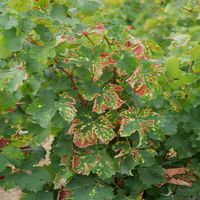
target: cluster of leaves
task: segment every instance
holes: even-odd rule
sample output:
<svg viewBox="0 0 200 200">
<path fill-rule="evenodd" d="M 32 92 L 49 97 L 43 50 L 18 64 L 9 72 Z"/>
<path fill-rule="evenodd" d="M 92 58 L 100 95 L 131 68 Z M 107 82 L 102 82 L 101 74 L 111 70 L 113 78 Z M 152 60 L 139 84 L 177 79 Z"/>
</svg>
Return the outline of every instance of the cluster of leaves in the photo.
<svg viewBox="0 0 200 200">
<path fill-rule="evenodd" d="M 157 0 L 153 1 L 143 0 L 23 0 L 0 0 L 0 7 L 0 138 L 0 187 L 9 188 L 19 187 L 23 192 L 22 200 L 44 200 L 48 199 L 67 200 L 158 200 L 185 199 L 197 194 L 200 186 L 200 161 L 199 157 L 200 145 L 200 73 L 199 14 L 200 4 L 199 0 Z"/>
</svg>

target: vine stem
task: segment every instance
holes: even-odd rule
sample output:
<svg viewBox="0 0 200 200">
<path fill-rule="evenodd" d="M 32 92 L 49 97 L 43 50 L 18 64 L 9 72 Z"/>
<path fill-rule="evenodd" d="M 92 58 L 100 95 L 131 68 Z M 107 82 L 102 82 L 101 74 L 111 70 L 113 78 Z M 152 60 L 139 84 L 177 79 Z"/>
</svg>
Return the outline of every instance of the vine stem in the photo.
<svg viewBox="0 0 200 200">
<path fill-rule="evenodd" d="M 91 44 L 95 46 L 94 42 L 92 41 L 90 37 L 86 34 L 84 35 L 91 43 Z"/>
<path fill-rule="evenodd" d="M 66 75 L 71 82 L 72 88 L 74 90 L 78 90 L 78 88 L 75 83 L 73 78 L 73 74 L 71 74 L 65 70 L 65 69 L 61 67 L 56 67 L 59 69 Z M 82 96 L 81 94 L 77 93 L 77 95 L 79 99 L 80 100 L 82 105 L 85 106 L 86 106 L 86 101 Z"/>
<path fill-rule="evenodd" d="M 111 48 L 111 44 L 106 35 L 104 34 L 103 38 L 104 38 L 107 43 L 109 47 L 110 50 Z"/>
<path fill-rule="evenodd" d="M 33 37 L 29 35 L 29 37 L 28 38 L 31 43 L 36 45 L 42 48 L 44 48 L 44 47 L 40 42 L 36 41 Z"/>
<path fill-rule="evenodd" d="M 189 12 L 192 12 L 193 8 L 189 8 L 182 6 L 181 8 Z"/>
<path fill-rule="evenodd" d="M 113 81 L 114 85 L 116 82 L 117 72 L 117 68 L 115 66 L 113 69 Z"/>
</svg>

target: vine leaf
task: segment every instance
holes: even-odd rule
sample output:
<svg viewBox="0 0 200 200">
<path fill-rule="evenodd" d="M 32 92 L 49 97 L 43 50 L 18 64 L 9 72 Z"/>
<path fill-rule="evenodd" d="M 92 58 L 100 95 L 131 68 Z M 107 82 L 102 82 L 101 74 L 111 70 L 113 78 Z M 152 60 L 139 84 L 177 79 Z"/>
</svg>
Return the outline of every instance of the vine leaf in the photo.
<svg viewBox="0 0 200 200">
<path fill-rule="evenodd" d="M 67 186 L 67 190 L 72 190 L 71 199 L 78 200 L 110 200 L 114 198 L 113 189 L 112 187 L 107 185 L 100 181 L 96 182 L 95 179 L 89 176 L 75 176 Z"/>
<path fill-rule="evenodd" d="M 14 175 L 15 184 L 19 186 L 22 189 L 26 189 L 30 191 L 36 191 L 34 192 L 40 191 L 45 183 L 50 182 L 51 178 L 51 177 L 48 171 L 44 168 L 37 167 L 36 169 L 35 167 L 31 174 L 22 173 L 18 174 L 17 173 L 15 177 Z"/>
<path fill-rule="evenodd" d="M 139 176 L 145 186 L 146 185 L 148 187 L 152 185 L 160 184 L 161 183 L 165 181 L 164 173 L 164 169 L 160 166 L 158 165 L 154 165 L 150 167 L 143 167 L 139 168 L 138 173 L 139 171 Z"/>
<path fill-rule="evenodd" d="M 76 104 L 76 100 L 72 97 L 67 94 L 63 95 L 57 103 L 57 106 L 61 116 L 69 123 L 75 118 L 77 110 L 76 109 L 74 106 Z"/>
<path fill-rule="evenodd" d="M 22 64 L 16 67 L 11 68 L 8 70 L 1 70 L 0 73 L 0 91 L 3 91 L 5 89 L 10 92 L 14 92 L 15 91 L 22 85 L 23 81 L 27 79 L 28 77 L 28 76 Z"/>
<path fill-rule="evenodd" d="M 101 143 L 108 144 L 116 135 L 113 129 L 113 127 L 108 119 L 104 117 L 102 117 L 94 121 L 88 122 L 86 121 L 85 123 L 82 121 L 78 119 L 74 119 L 72 124 L 68 132 L 71 135 L 73 135 L 73 140 L 74 144 L 80 148 L 85 148 L 92 145 L 97 144 L 97 143 L 99 139 Z"/>
<path fill-rule="evenodd" d="M 101 5 L 100 1 L 98 0 L 87 0 L 85 1 L 77 0 L 74 2 L 77 7 L 78 4 L 78 11 L 79 9 L 82 14 L 87 16 L 88 14 L 88 16 L 92 15 L 98 10 Z"/>
<path fill-rule="evenodd" d="M 0 173 L 4 171 L 9 163 L 9 162 L 5 156 L 0 154 Z M 1 141 L 0 140 L 0 142 L 1 142 Z"/>
<path fill-rule="evenodd" d="M 127 74 L 131 74 L 136 67 L 137 67 L 139 62 L 138 61 L 135 56 L 129 56 L 127 53 L 127 55 L 125 54 L 123 58 L 123 59 L 120 60 L 118 64 L 121 71 L 125 71 Z"/>
<path fill-rule="evenodd" d="M 150 149 L 142 150 L 130 147 L 126 141 L 119 141 L 113 145 L 113 149 L 117 154 L 117 155 L 113 157 L 116 159 L 119 166 L 120 172 L 121 174 L 125 174 L 131 176 L 133 176 L 132 171 L 135 167 L 139 165 L 142 166 L 151 166 L 155 163 L 155 159 L 156 151 Z"/>
<path fill-rule="evenodd" d="M 165 174 L 167 181 L 167 183 L 169 183 L 177 185 L 181 185 L 189 187 L 192 187 L 192 181 L 195 181 L 195 178 L 193 174 L 189 173 L 189 170 L 188 169 L 183 167 L 178 167 L 180 168 L 170 168 L 164 169 Z M 178 178 L 174 177 L 176 176 L 180 176 Z"/>
<path fill-rule="evenodd" d="M 111 58 L 110 53 L 106 52 L 105 52 L 101 54 L 100 57 L 100 61 L 95 63 L 94 65 L 93 63 L 93 75 L 94 73 L 93 81 L 95 82 L 100 79 L 103 73 L 104 69 L 111 65 L 114 66 L 116 65 L 116 61 L 112 59 L 112 56 Z"/>
<path fill-rule="evenodd" d="M 157 77 L 162 71 L 159 65 L 153 65 L 155 64 L 150 65 L 150 63 L 144 63 L 144 66 L 138 66 L 134 71 L 132 75 L 126 80 L 129 84 L 137 96 L 146 96 L 151 97 L 156 87 L 158 87 L 157 81 Z"/>
<path fill-rule="evenodd" d="M 160 122 L 158 118 L 159 115 L 151 110 L 152 109 L 145 109 L 140 111 L 140 110 L 132 108 L 129 108 L 129 109 L 121 113 L 121 123 L 119 131 L 119 133 L 122 137 L 126 137 L 132 135 L 132 133 L 136 132 L 137 131 L 143 136 L 150 130 L 154 131 L 154 132 L 158 131 Z"/>
<path fill-rule="evenodd" d="M 101 178 L 104 179 L 109 178 L 113 175 L 115 174 L 115 164 L 112 158 L 104 151 L 100 151 L 100 152 L 93 150 L 88 150 L 81 153 L 80 152 L 76 153 L 73 157 L 72 164 L 72 169 L 75 173 L 85 175 L 89 175 L 91 171 L 92 172 L 96 174 Z"/>
<path fill-rule="evenodd" d="M 116 109 L 120 108 L 124 101 L 121 100 L 118 93 L 122 90 L 122 87 L 121 87 L 117 85 L 112 84 L 108 84 L 104 89 L 102 94 L 100 94 L 95 98 L 92 111 L 97 113 L 99 114 L 104 113 L 106 109 Z"/>
<path fill-rule="evenodd" d="M 144 57 L 145 49 L 141 42 L 142 41 L 138 41 L 136 45 L 133 50 L 133 52 L 135 55 L 137 59 L 143 59 Z"/>
<path fill-rule="evenodd" d="M 2 58 L 6 58 L 12 54 L 12 53 L 20 50 L 21 48 L 21 38 L 17 37 L 16 31 L 13 27 L 12 29 L 7 30 L 0 33 L 0 59 Z"/>
<path fill-rule="evenodd" d="M 154 58 L 154 57 L 158 57 L 163 55 L 163 51 L 161 47 L 159 45 L 152 41 L 148 40 L 143 40 L 143 45 L 144 45 L 147 52 L 148 56 L 150 56 Z"/>
<path fill-rule="evenodd" d="M 42 91 L 38 97 L 39 98 L 35 98 L 33 102 L 27 107 L 27 113 L 32 115 L 33 119 L 37 123 L 41 126 L 41 127 L 46 128 L 50 125 L 52 117 L 53 117 L 57 109 L 56 108 L 54 98 L 55 100 L 55 95 L 53 92 L 49 91 Z"/>
</svg>

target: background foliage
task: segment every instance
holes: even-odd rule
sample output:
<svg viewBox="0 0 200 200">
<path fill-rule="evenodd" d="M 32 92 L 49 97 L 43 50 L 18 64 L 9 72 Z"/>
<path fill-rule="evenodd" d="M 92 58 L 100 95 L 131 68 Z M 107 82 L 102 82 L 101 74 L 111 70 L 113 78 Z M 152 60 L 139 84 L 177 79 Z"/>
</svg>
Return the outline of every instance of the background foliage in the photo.
<svg viewBox="0 0 200 200">
<path fill-rule="evenodd" d="M 199 38 L 200 28 L 200 0 L 194 0 L 69 0 L 0 0 L 0 121 L 1 125 L 0 134 L 0 186 L 6 188 L 13 188 L 17 186 L 23 191 L 22 200 L 49 200 L 53 199 L 62 200 L 66 199 L 75 200 L 142 200 L 173 200 L 188 199 L 192 196 L 198 195 L 200 184 L 200 160 L 199 156 L 200 148 L 200 42 Z"/>
</svg>

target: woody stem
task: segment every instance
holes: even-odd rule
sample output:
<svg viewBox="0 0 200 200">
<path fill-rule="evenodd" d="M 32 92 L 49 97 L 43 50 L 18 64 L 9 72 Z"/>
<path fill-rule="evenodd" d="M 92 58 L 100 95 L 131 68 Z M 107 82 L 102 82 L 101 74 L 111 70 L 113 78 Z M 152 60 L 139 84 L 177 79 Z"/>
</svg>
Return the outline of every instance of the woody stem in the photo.
<svg viewBox="0 0 200 200">
<path fill-rule="evenodd" d="M 58 69 L 59 69 L 67 76 L 71 83 L 73 91 L 74 90 L 78 90 L 78 88 L 75 83 L 73 77 L 73 75 L 68 72 L 63 68 L 62 67 L 58 67 Z M 77 95 L 79 99 L 80 100 L 82 105 L 85 106 L 86 106 L 86 101 L 82 96 L 81 94 L 77 93 Z"/>
</svg>

